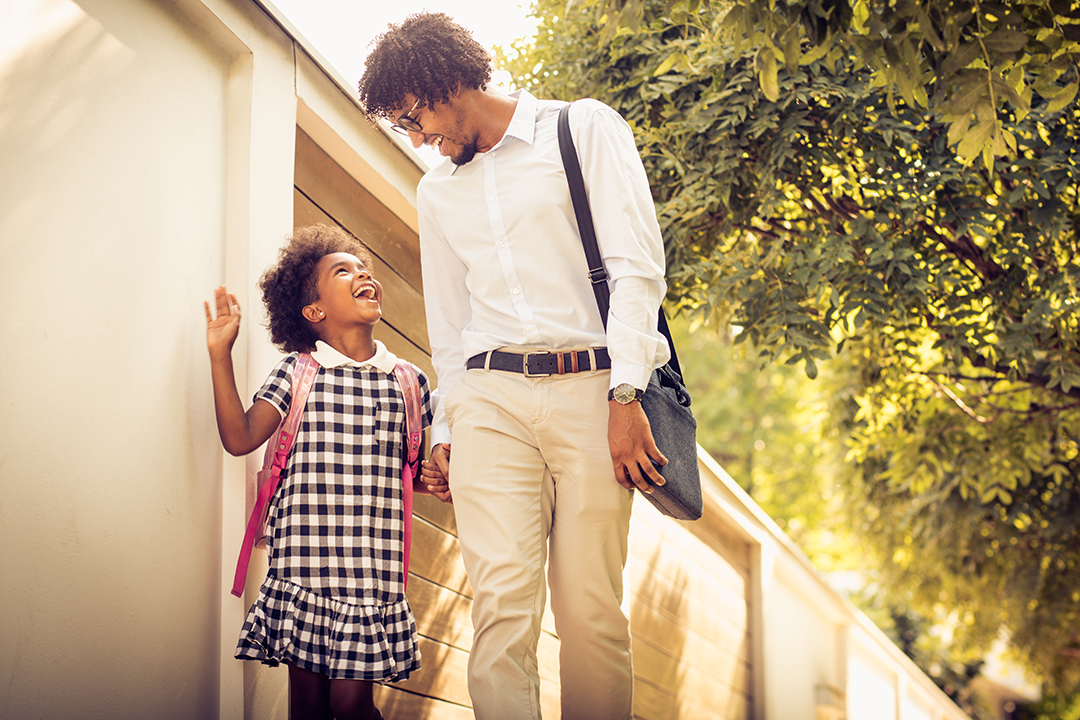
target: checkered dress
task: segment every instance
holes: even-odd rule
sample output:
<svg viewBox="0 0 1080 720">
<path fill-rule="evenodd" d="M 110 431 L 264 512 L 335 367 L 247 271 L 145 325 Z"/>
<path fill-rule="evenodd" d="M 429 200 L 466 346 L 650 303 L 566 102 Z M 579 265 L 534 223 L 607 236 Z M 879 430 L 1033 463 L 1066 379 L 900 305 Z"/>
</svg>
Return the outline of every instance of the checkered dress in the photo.
<svg viewBox="0 0 1080 720">
<path fill-rule="evenodd" d="M 403 680 L 420 665 L 415 622 L 403 591 L 403 502 L 401 477 L 406 450 L 404 401 L 395 377 L 371 365 L 319 368 L 278 490 L 270 502 L 267 523 L 268 574 L 247 617 L 236 651 L 236 658 L 259 660 L 271 665 L 287 662 L 334 679 L 389 681 Z M 269 401 L 287 415 L 291 398 L 291 379 L 298 355 L 286 355 L 254 398 Z M 430 425 L 429 384 L 421 372 L 423 427 Z"/>
</svg>

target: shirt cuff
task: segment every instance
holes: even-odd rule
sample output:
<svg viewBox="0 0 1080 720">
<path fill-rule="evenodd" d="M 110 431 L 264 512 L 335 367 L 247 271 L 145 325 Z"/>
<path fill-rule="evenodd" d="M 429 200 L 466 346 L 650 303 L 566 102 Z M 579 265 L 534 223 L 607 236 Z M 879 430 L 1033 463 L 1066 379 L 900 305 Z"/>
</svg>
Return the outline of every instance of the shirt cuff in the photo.
<svg viewBox="0 0 1080 720">
<path fill-rule="evenodd" d="M 645 390 L 653 371 L 651 367 L 647 366 L 620 364 L 613 364 L 610 381 L 610 385 L 609 389 L 613 389 L 622 383 L 627 383 L 639 390 Z"/>
<path fill-rule="evenodd" d="M 432 449 L 436 444 L 445 444 L 449 445 L 451 442 L 451 435 L 446 416 L 440 402 L 433 415 L 432 423 L 430 427 L 430 441 Z"/>
</svg>

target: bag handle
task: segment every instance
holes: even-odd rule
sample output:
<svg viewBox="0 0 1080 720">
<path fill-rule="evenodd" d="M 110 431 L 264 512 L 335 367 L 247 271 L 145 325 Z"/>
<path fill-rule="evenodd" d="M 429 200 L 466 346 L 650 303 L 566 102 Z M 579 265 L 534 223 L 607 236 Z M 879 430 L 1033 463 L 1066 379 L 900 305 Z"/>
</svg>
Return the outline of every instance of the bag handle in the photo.
<svg viewBox="0 0 1080 720">
<path fill-rule="evenodd" d="M 231 594 L 242 597 L 252 550 L 258 539 L 270 499 L 276 491 L 304 411 L 308 394 L 320 367 L 309 353 L 301 353 L 293 370 L 292 393 L 289 411 L 268 443 L 264 455 L 263 471 L 270 475 L 261 485 L 249 518 L 237 562 Z"/>
<path fill-rule="evenodd" d="M 400 358 L 393 369 L 405 402 L 407 457 L 402 474 L 403 494 L 404 534 L 403 587 L 407 590 L 411 544 L 413 507 L 413 484 L 418 468 L 422 429 L 421 425 L 420 388 L 415 367 Z"/>
<path fill-rule="evenodd" d="M 560 109 L 558 120 L 558 141 L 580 235 L 589 267 L 589 275 L 605 331 L 609 312 L 610 290 L 607 283 L 608 277 L 599 249 L 579 161 L 571 133 L 569 121 L 569 110 L 572 103 L 568 103 Z M 675 375 L 674 379 L 661 372 L 661 383 L 667 385 L 673 382 L 681 384 L 682 378 L 681 369 L 670 334 L 664 309 L 660 307 L 658 313 L 658 329 L 668 343 L 670 359 L 664 367 Z"/>
</svg>

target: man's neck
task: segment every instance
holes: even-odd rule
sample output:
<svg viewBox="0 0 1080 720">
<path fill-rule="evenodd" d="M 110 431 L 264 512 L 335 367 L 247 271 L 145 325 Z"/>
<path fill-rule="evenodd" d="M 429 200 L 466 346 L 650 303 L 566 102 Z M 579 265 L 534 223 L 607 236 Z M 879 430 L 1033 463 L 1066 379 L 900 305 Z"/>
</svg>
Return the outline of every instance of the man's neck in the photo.
<svg viewBox="0 0 1080 720">
<path fill-rule="evenodd" d="M 477 142 L 477 152 L 486 152 L 492 149 L 503 137 L 513 117 L 519 99 L 510 96 L 489 86 L 485 90 L 475 89 L 462 94 L 460 99 L 464 101 L 467 109 L 478 125 L 480 132 Z"/>
</svg>

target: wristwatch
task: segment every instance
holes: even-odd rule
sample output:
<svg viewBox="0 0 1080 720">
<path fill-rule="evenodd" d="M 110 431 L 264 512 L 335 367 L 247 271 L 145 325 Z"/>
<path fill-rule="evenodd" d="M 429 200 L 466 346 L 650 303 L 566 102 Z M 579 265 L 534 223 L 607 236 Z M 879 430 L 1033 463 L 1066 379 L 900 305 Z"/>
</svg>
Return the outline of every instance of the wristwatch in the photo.
<svg viewBox="0 0 1080 720">
<path fill-rule="evenodd" d="M 644 395 L 644 391 L 635 388 L 628 383 L 621 383 L 613 389 L 609 390 L 608 400 L 614 400 L 623 405 L 626 405 L 636 400 L 639 400 Z"/>
</svg>

